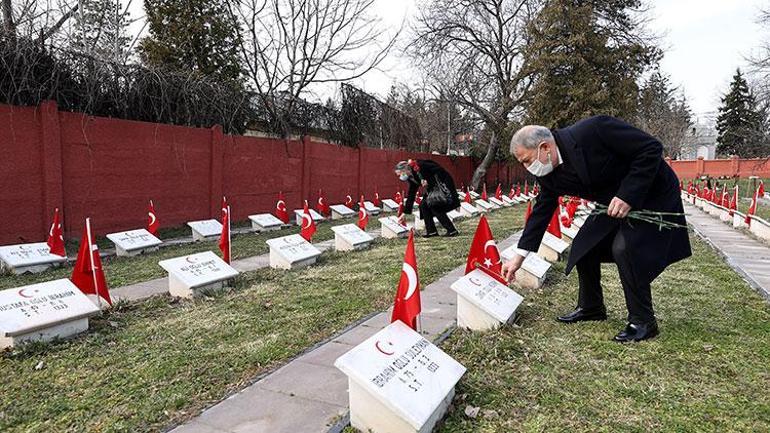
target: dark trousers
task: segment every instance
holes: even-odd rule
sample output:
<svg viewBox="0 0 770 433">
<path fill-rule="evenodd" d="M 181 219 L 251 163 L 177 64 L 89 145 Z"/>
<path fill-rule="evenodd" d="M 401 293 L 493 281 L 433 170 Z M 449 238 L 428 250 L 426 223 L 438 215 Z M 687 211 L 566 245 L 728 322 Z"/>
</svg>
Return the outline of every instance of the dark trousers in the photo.
<svg viewBox="0 0 770 433">
<path fill-rule="evenodd" d="M 435 211 L 429 207 L 421 205 L 420 208 L 420 215 L 423 220 L 425 225 L 426 233 L 437 233 L 437 228 L 435 224 L 434 217 L 438 220 L 441 225 L 450 233 L 456 230 L 454 224 L 445 212 L 441 212 Z"/>
<path fill-rule="evenodd" d="M 633 275 L 634 263 L 630 260 L 628 252 L 633 246 L 628 245 L 621 232 L 617 230 L 606 236 L 603 240 L 576 263 L 579 280 L 579 289 L 578 306 L 585 309 L 597 308 L 603 306 L 603 292 L 601 284 L 601 262 L 614 262 L 617 266 L 623 290 L 630 323 L 647 323 L 655 320 L 652 303 L 650 282 L 642 282 Z"/>
</svg>

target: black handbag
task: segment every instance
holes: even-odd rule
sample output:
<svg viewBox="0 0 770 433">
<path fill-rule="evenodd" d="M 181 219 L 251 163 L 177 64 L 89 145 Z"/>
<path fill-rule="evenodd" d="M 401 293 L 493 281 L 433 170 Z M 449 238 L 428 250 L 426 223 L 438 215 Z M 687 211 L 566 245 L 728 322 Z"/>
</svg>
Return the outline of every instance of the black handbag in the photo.
<svg viewBox="0 0 770 433">
<path fill-rule="evenodd" d="M 451 205 L 452 200 L 451 193 L 447 185 L 439 180 L 438 176 L 434 176 L 436 182 L 435 187 L 430 189 L 427 193 L 425 197 L 426 206 L 433 208 L 445 208 Z"/>
</svg>

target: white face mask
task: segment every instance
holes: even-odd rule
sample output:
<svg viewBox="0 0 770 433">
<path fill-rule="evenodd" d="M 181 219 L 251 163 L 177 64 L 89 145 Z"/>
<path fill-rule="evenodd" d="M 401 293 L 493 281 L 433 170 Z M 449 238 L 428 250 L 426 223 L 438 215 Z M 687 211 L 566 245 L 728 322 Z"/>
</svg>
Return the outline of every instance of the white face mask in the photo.
<svg viewBox="0 0 770 433">
<path fill-rule="evenodd" d="M 408 174 L 404 173 L 403 173 L 399 175 L 399 179 L 402 181 L 407 181 L 409 177 Z"/>
<path fill-rule="evenodd" d="M 526 169 L 532 174 L 537 177 L 543 177 L 551 173 L 554 169 L 550 152 L 548 155 L 548 163 L 546 164 L 542 163 L 539 159 L 540 155 L 540 147 L 538 147 L 537 157 Z"/>
</svg>

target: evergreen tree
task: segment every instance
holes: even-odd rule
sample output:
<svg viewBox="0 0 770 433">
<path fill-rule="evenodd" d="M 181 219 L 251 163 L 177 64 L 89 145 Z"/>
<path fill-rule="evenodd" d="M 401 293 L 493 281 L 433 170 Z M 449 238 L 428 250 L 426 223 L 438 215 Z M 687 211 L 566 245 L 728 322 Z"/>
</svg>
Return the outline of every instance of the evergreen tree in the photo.
<svg viewBox="0 0 770 433">
<path fill-rule="evenodd" d="M 668 77 L 656 72 L 651 75 L 642 86 L 640 90 L 635 125 L 659 139 L 663 143 L 665 155 L 675 159 L 679 158 L 686 144 L 688 131 L 692 125 L 692 115 L 688 104 L 684 95 L 678 93 L 677 89 L 672 86 Z"/>
<path fill-rule="evenodd" d="M 127 29 L 130 23 L 130 17 L 129 13 L 120 0 L 80 0 L 79 10 L 74 14 L 75 21 L 72 48 L 100 60 L 124 64 L 129 56 L 128 46 L 130 39 L 127 33 Z"/>
<path fill-rule="evenodd" d="M 731 81 L 729 92 L 723 96 L 717 119 L 717 153 L 721 156 L 736 155 L 745 158 L 765 156 L 766 149 L 764 145 L 763 124 L 763 118 L 757 107 L 756 99 L 739 68 Z"/>
<path fill-rule="evenodd" d="M 241 71 L 237 54 L 239 43 L 236 26 L 228 13 L 225 0 L 144 0 L 145 7 L 150 35 L 142 40 L 138 49 L 143 62 L 148 65 L 165 67 L 174 70 L 191 71 L 225 81 L 234 81 L 238 79 Z"/>
<path fill-rule="evenodd" d="M 660 58 L 660 50 L 651 44 L 643 34 L 644 30 L 633 14 L 641 5 L 641 0 L 549 0 L 529 25 L 530 42 L 525 49 L 528 67 L 533 73 L 532 97 L 527 106 L 527 122 L 551 126 L 563 126 L 593 114 L 606 114 L 631 119 L 636 109 L 638 90 L 637 81 L 640 75 Z"/>
</svg>

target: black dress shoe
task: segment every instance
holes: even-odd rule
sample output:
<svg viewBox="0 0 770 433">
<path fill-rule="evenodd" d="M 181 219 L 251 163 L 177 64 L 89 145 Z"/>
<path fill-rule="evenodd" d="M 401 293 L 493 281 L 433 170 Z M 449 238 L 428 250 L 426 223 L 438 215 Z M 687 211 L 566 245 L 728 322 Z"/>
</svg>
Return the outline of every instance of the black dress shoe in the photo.
<svg viewBox="0 0 770 433">
<path fill-rule="evenodd" d="M 439 236 L 439 234 L 438 232 L 435 232 L 431 233 L 426 233 L 422 235 L 422 238 L 430 238 Z"/>
<path fill-rule="evenodd" d="M 629 323 L 626 328 L 614 337 L 614 341 L 623 343 L 632 342 L 636 342 L 652 338 L 658 335 L 659 333 L 657 322 L 654 320 L 648 323 L 636 324 Z"/>
<path fill-rule="evenodd" d="M 573 311 L 562 316 L 557 317 L 557 320 L 564 323 L 574 323 L 584 321 L 602 321 L 607 319 L 606 308 L 603 306 L 590 309 L 585 309 L 578 307 Z"/>
<path fill-rule="evenodd" d="M 448 232 L 443 236 L 448 237 L 454 237 L 459 235 L 459 231 L 455 230 Z"/>
</svg>

